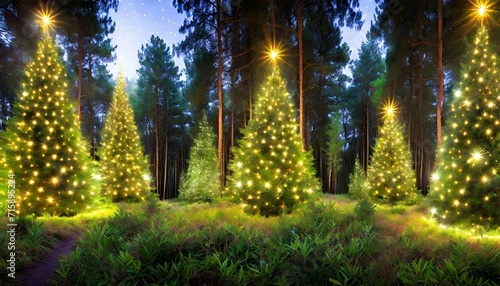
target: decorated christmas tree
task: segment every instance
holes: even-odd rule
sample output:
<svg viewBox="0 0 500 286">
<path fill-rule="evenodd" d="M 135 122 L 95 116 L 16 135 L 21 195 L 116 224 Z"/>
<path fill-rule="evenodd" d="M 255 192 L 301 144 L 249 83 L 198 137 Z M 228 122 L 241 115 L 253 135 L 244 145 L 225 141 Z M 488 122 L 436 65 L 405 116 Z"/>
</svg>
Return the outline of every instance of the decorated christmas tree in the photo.
<svg viewBox="0 0 500 286">
<path fill-rule="evenodd" d="M 319 189 L 319 185 L 312 168 L 312 155 L 305 151 L 298 129 L 296 121 L 294 104 L 286 90 L 284 81 L 281 77 L 278 68 L 275 67 L 262 88 L 257 94 L 254 106 L 254 115 L 242 132 L 243 136 L 236 147 L 232 150 L 233 158 L 229 167 L 231 174 L 228 179 L 228 190 L 234 198 L 245 206 L 247 211 L 267 216 L 272 215 L 278 215 L 283 212 L 289 213 L 298 205 L 306 201 L 310 194 Z"/>
<path fill-rule="evenodd" d="M 443 144 L 438 154 L 438 167 L 436 173 L 432 177 L 430 195 L 433 200 L 435 209 L 439 218 L 444 222 L 463 222 L 486 225 L 500 225 L 500 178 L 498 169 L 500 165 L 500 121 L 497 117 L 500 94 L 499 76 L 497 66 L 498 61 L 489 44 L 487 31 L 486 27 L 481 27 L 478 31 L 473 43 L 469 48 L 463 67 L 463 78 L 451 104 L 451 110 L 444 133 Z"/>
<path fill-rule="evenodd" d="M 9 167 L 15 176 L 16 184 L 18 209 L 23 214 L 37 213 L 36 214 L 48 213 L 56 215 L 70 215 L 90 207 L 91 197 L 94 193 L 92 189 L 92 163 L 89 156 L 87 145 L 82 138 L 78 118 L 75 112 L 76 105 L 69 98 L 66 72 L 55 40 L 46 30 L 38 44 L 36 55 L 25 69 L 25 78 L 22 84 L 14 110 L 14 116 L 8 123 L 8 130 L 5 138 L 7 142 L 6 151 Z"/>
<path fill-rule="evenodd" d="M 125 81 L 121 73 L 118 78 L 118 82 L 113 94 L 113 98 L 106 118 L 104 128 L 102 132 L 102 146 L 100 151 L 101 161 L 101 169 L 102 185 L 105 195 L 111 197 L 114 202 L 125 200 L 130 201 L 135 201 L 144 200 L 149 192 L 150 175 L 148 161 L 147 157 L 143 155 L 143 147 L 140 140 L 131 105 L 127 94 Z"/>
<path fill-rule="evenodd" d="M 190 151 L 188 165 L 187 173 L 183 174 L 181 178 L 179 190 L 179 198 L 185 200 L 193 202 L 198 201 L 211 201 L 215 198 L 221 195 L 220 174 L 218 165 L 217 152 L 215 142 L 216 137 L 208 123 L 206 115 L 204 115 L 199 124 L 197 137 L 194 140 L 194 144 Z"/>
<path fill-rule="evenodd" d="M 399 203 L 412 204 L 416 203 L 420 196 L 416 187 L 416 175 L 412 168 L 411 153 L 405 139 L 402 125 L 398 123 L 395 107 L 392 103 L 388 103 L 384 108 L 383 124 L 379 131 L 379 136 L 376 141 L 370 165 L 367 172 L 367 179 L 369 183 L 369 196 L 376 202 L 390 204 L 395 204 Z"/>
</svg>

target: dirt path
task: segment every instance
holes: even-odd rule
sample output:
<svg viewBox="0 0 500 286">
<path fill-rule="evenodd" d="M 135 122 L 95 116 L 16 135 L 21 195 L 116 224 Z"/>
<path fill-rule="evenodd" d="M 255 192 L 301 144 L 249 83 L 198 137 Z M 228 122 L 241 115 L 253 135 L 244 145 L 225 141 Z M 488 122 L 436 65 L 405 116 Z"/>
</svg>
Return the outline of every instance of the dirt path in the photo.
<svg viewBox="0 0 500 286">
<path fill-rule="evenodd" d="M 23 272 L 20 276 L 21 285 L 32 286 L 43 286 L 48 285 L 59 266 L 59 261 L 63 255 L 65 255 L 72 251 L 75 244 L 77 240 L 80 236 L 75 233 L 63 238 L 52 250 L 45 254 L 41 260 L 35 262 L 27 269 Z"/>
</svg>

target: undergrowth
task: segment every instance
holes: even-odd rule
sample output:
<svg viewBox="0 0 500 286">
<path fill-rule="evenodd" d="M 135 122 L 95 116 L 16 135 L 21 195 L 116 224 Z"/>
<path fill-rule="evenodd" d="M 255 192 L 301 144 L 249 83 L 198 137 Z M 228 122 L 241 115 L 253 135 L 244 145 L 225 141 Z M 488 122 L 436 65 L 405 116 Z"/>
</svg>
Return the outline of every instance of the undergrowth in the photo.
<svg viewBox="0 0 500 286">
<path fill-rule="evenodd" d="M 436 243 L 413 231 L 389 230 L 387 223 L 397 223 L 397 218 L 413 211 L 404 208 L 386 214 L 390 221 L 383 221 L 377 209 L 368 201 L 360 200 L 351 212 L 340 212 L 335 204 L 324 200 L 311 202 L 294 213 L 273 218 L 246 215 L 240 208 L 226 202 L 196 204 L 183 206 L 173 205 L 160 209 L 154 204 L 153 211 L 121 206 L 107 221 L 93 222 L 80 241 L 75 251 L 63 259 L 52 285 L 153 285 L 380 285 L 498 285 L 500 270 L 500 250 L 498 245 L 479 241 L 473 244 L 463 239 L 451 237 Z"/>
</svg>

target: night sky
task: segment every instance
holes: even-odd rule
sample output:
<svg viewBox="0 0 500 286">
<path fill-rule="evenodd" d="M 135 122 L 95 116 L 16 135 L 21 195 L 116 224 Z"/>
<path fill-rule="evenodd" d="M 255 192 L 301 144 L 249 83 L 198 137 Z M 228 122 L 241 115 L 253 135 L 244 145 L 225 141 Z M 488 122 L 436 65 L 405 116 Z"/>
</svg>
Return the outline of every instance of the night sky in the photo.
<svg viewBox="0 0 500 286">
<path fill-rule="evenodd" d="M 172 45 L 179 43 L 186 37 L 178 31 L 186 15 L 177 13 L 176 9 L 172 5 L 172 0 L 143 1 L 137 0 L 131 1 L 120 1 L 117 14 L 112 11 L 111 16 L 116 23 L 116 31 L 111 35 L 113 44 L 117 46 L 116 54 L 117 58 L 116 62 L 109 66 L 110 71 L 116 76 L 120 66 L 122 67 L 127 78 L 137 78 L 136 70 L 139 68 L 139 64 L 137 54 L 140 49 L 141 45 L 147 45 L 152 34 L 161 37 L 172 50 Z M 352 52 L 351 59 L 356 58 L 358 50 L 363 42 L 366 38 L 366 33 L 370 26 L 370 22 L 373 18 L 375 7 L 374 0 L 360 0 L 360 7 L 363 13 L 363 17 L 364 23 L 363 28 L 359 31 L 347 28 L 343 28 L 343 39 L 350 47 Z M 181 72 L 184 68 L 184 64 L 183 59 L 173 57 L 178 67 L 179 65 Z"/>
</svg>

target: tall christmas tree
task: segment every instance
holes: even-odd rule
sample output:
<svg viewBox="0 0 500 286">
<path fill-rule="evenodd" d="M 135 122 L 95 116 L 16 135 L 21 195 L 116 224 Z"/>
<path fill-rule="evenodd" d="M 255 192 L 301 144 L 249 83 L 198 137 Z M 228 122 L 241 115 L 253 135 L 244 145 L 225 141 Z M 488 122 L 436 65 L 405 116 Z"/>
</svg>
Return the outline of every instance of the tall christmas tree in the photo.
<svg viewBox="0 0 500 286">
<path fill-rule="evenodd" d="M 187 174 L 186 172 L 181 178 L 179 190 L 179 198 L 188 201 L 210 201 L 219 196 L 221 192 L 220 177 L 216 147 L 215 142 L 216 137 L 208 123 L 206 115 L 204 114 L 199 124 L 198 133 L 194 140 L 194 144 L 190 151 Z"/>
<path fill-rule="evenodd" d="M 101 167 L 102 185 L 104 192 L 107 196 L 111 197 L 114 202 L 125 200 L 130 201 L 135 201 L 144 200 L 149 191 L 150 176 L 148 160 L 143 154 L 143 147 L 140 140 L 131 105 L 127 94 L 125 80 L 120 72 L 117 84 L 113 94 L 113 98 L 106 118 L 104 128 L 102 132 L 102 146 L 100 151 L 101 161 Z"/>
<path fill-rule="evenodd" d="M 461 222 L 496 225 L 500 225 L 500 177 L 498 171 L 500 159 L 500 121 L 497 117 L 500 94 L 499 74 L 497 68 L 497 59 L 488 42 L 488 33 L 486 27 L 481 27 L 478 31 L 473 43 L 470 47 L 463 66 L 463 78 L 452 102 L 450 115 L 447 121 L 447 127 L 444 131 L 443 145 L 438 155 L 439 164 L 437 170 L 432 179 L 430 195 L 433 200 L 437 213 L 443 222 Z"/>
<path fill-rule="evenodd" d="M 279 70 L 275 66 L 262 89 L 257 93 L 255 105 L 254 115 L 243 132 L 243 137 L 239 142 L 238 146 L 233 149 L 233 159 L 230 164 L 229 169 L 231 173 L 228 183 L 228 190 L 235 199 L 246 206 L 246 210 L 252 213 L 259 213 L 266 216 L 271 215 L 277 215 L 283 212 L 290 212 L 299 204 L 305 201 L 312 192 L 319 190 L 319 184 L 312 168 L 312 155 L 305 151 L 296 123 L 294 105 L 286 90 L 284 81 L 279 74 Z"/>
<path fill-rule="evenodd" d="M 370 165 L 367 172 L 367 179 L 369 183 L 369 196 L 377 202 L 392 204 L 400 203 L 411 204 L 416 203 L 419 198 L 418 191 L 416 187 L 416 175 L 412 168 L 411 153 L 404 137 L 403 126 L 398 123 L 395 113 L 395 106 L 389 102 L 384 108 L 383 124 L 379 131 L 379 136 L 376 140 Z"/>
<path fill-rule="evenodd" d="M 9 160 L 8 164 L 16 179 L 16 189 L 19 196 L 17 202 L 21 214 L 37 213 L 35 214 L 48 213 L 56 215 L 69 215 L 80 211 L 90 206 L 90 197 L 93 193 L 91 180 L 92 164 L 89 157 L 87 145 L 82 138 L 78 118 L 75 112 L 76 105 L 69 99 L 67 77 L 60 53 L 55 41 L 46 29 L 38 45 L 36 56 L 26 67 L 24 80 L 14 110 L 14 116 L 8 123 L 6 154 Z M 49 17 L 44 20 L 49 23 Z"/>
</svg>

